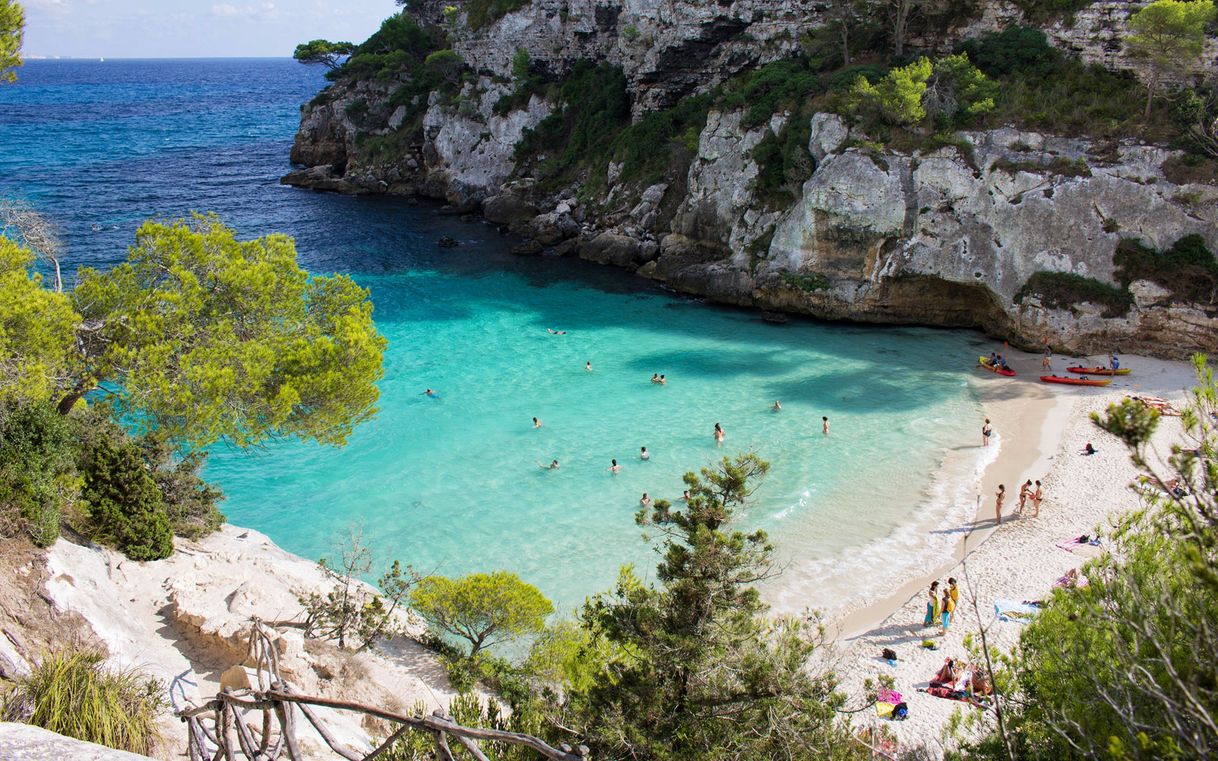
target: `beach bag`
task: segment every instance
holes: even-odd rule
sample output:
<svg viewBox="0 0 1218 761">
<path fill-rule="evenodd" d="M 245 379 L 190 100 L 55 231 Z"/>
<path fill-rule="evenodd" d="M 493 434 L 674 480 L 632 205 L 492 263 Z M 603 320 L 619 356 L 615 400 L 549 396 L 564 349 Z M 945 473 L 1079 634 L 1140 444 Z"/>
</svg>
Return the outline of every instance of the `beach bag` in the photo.
<svg viewBox="0 0 1218 761">
<path fill-rule="evenodd" d="M 881 701 L 876 702 L 876 711 L 878 717 L 885 718 L 890 718 L 895 707 L 893 704 Z"/>
<path fill-rule="evenodd" d="M 893 720 L 902 721 L 906 719 L 908 715 L 908 708 L 906 702 L 902 702 L 896 705 L 895 705 L 890 716 Z"/>
<path fill-rule="evenodd" d="M 897 660 L 897 655 L 893 649 L 889 648 L 883 648 L 881 655 L 883 659 L 893 661 Z"/>
</svg>

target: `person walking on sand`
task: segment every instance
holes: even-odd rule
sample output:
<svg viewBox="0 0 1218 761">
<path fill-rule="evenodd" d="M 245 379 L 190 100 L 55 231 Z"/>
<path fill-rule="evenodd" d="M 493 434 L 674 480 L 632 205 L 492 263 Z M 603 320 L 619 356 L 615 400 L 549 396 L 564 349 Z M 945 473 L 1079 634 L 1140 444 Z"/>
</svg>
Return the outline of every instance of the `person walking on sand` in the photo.
<svg viewBox="0 0 1218 761">
<path fill-rule="evenodd" d="M 928 594 L 928 599 L 926 605 L 926 614 L 924 618 L 924 626 L 933 626 L 939 618 L 939 600 L 937 592 L 940 583 L 936 580 L 931 583 Z"/>
<path fill-rule="evenodd" d="M 830 424 L 829 420 L 827 416 L 822 416 L 822 432 L 824 436 L 828 436 L 830 432 Z"/>
<path fill-rule="evenodd" d="M 1019 493 L 1019 499 L 1018 514 L 1022 515 L 1025 506 L 1031 494 L 1032 481 L 1028 478 L 1021 486 Z"/>
<path fill-rule="evenodd" d="M 1040 480 L 1035 480 L 1035 489 L 1032 498 L 1034 509 L 1034 517 L 1038 516 L 1042 501 L 1044 497 L 1043 487 Z"/>
<path fill-rule="evenodd" d="M 982 428 L 983 446 L 988 446 L 992 433 L 992 428 L 990 419 L 986 418 Z"/>
<path fill-rule="evenodd" d="M 950 589 L 945 589 L 942 595 L 941 604 L 941 633 L 945 636 L 950 626 L 952 615 L 955 609 L 955 602 L 952 597 Z"/>
<path fill-rule="evenodd" d="M 1005 485 L 1000 484 L 996 493 L 996 525 L 1001 525 L 1001 520 L 1003 504 L 1005 499 Z"/>
<path fill-rule="evenodd" d="M 714 437 L 717 444 L 722 444 L 725 438 L 725 433 L 719 422 L 714 424 Z"/>
</svg>

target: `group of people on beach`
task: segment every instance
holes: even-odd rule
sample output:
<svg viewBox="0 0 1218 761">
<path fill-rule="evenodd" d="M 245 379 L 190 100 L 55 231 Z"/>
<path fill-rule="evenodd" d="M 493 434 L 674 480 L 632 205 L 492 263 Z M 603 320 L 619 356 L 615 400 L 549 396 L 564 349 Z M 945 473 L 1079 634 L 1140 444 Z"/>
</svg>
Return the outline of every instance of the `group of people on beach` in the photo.
<svg viewBox="0 0 1218 761">
<path fill-rule="evenodd" d="M 940 590 L 940 581 L 934 580 L 929 587 L 924 626 L 939 626 L 941 635 L 945 635 L 950 627 L 953 615 L 959 602 L 959 593 L 956 578 L 949 578 L 947 586 Z"/>
<path fill-rule="evenodd" d="M 1041 481 L 1028 479 L 1021 486 L 1018 496 L 1019 500 L 1017 514 L 1022 517 L 1025 508 L 1030 506 L 1033 510 L 1032 517 L 1038 517 L 1040 509 L 1044 496 L 1044 491 Z M 996 525 L 1001 525 L 1003 508 L 1006 497 L 1005 484 L 999 484 L 998 489 L 995 495 Z"/>
</svg>

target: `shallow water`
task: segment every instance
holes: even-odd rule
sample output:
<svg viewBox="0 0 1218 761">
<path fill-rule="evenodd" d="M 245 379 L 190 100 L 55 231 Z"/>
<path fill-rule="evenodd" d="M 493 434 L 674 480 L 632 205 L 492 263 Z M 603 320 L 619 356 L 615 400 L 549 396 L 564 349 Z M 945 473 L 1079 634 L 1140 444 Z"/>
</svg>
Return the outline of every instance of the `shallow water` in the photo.
<svg viewBox="0 0 1218 761">
<path fill-rule="evenodd" d="M 384 562 L 394 557 L 428 572 L 514 569 L 566 609 L 610 585 L 622 563 L 649 573 L 657 560 L 633 520 L 641 494 L 679 497 L 682 473 L 726 454 L 754 451 L 774 466 L 742 519 L 743 526 L 766 528 L 793 571 L 771 591 L 784 608 L 831 603 L 859 579 L 855 560 L 872 541 L 904 536 L 915 510 L 924 521 L 958 506 L 955 494 L 934 495 L 930 476 L 950 451 L 973 447 L 978 408 L 963 376 L 980 337 L 958 332 L 816 323 L 764 324 L 753 312 L 718 308 L 669 294 L 626 273 L 579 262 L 512 258 L 508 241 L 480 222 L 446 217 L 399 199 L 344 198 L 279 187 L 300 103 L 319 87 L 318 73 L 289 61 L 115 62 L 97 63 L 30 62 L 18 87 L 0 89 L 0 191 L 25 194 L 64 228 L 69 265 L 107 266 L 121 258 L 139 219 L 213 209 L 248 236 L 279 230 L 296 235 L 303 265 L 316 271 L 348 271 L 372 291 L 378 326 L 390 341 L 379 417 L 360 428 L 344 450 L 284 441 L 250 453 L 216 450 L 206 472 L 229 496 L 223 508 L 233 522 L 266 532 L 284 548 L 311 558 L 329 553 L 351 525 L 360 525 Z M 443 234 L 462 240 L 460 249 L 441 250 L 434 243 Z M 722 448 L 711 437 L 717 421 L 728 433 Z M 832 435 L 821 435 L 820 416 L 831 417 Z M 654 372 L 668 375 L 665 387 L 648 382 Z M 623 465 L 617 477 L 607 471 L 612 457 Z M 560 471 L 539 468 L 556 457 Z"/>
</svg>

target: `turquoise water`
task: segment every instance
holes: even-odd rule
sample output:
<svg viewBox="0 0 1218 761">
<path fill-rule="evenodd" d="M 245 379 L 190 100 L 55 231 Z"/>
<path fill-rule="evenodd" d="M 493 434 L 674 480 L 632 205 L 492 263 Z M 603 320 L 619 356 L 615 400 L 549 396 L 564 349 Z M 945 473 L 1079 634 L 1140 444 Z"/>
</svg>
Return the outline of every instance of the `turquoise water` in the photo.
<svg viewBox="0 0 1218 761">
<path fill-rule="evenodd" d="M 926 527 L 911 529 L 913 516 L 931 521 L 958 499 L 931 491 L 932 474 L 948 453 L 975 445 L 978 409 L 964 377 L 982 339 L 970 333 L 813 323 L 765 324 L 752 312 L 718 308 L 670 294 L 626 273 L 577 261 L 512 257 L 512 242 L 478 220 L 452 218 L 399 199 L 338 197 L 279 187 L 300 104 L 320 87 L 319 73 L 288 61 L 29 62 L 17 86 L 0 90 L 0 194 L 27 196 L 63 229 L 68 265 L 110 266 L 122 258 L 140 219 L 213 210 L 247 236 L 283 231 L 296 236 L 302 264 L 315 271 L 347 271 L 372 290 L 378 325 L 390 341 L 379 417 L 359 429 L 344 450 L 282 441 L 248 453 L 216 449 L 205 473 L 228 494 L 223 507 L 233 523 L 262 531 L 288 550 L 313 559 L 330 553 L 352 525 L 361 525 L 383 565 L 394 557 L 425 571 L 451 574 L 508 567 L 534 583 L 566 610 L 610 584 L 623 563 L 650 574 L 657 560 L 633 519 L 642 492 L 671 499 L 680 495 L 682 473 L 724 456 L 753 450 L 774 466 L 741 523 L 770 530 L 783 561 L 793 566 L 779 595 L 789 607 L 828 599 L 857 581 L 857 563 L 882 541 L 911 538 L 911 563 Z M 446 234 L 463 241 L 460 249 L 442 250 L 434 242 Z M 711 437 L 716 421 L 727 431 L 722 448 Z M 832 436 L 821 435 L 820 416 L 832 419 Z M 648 383 L 653 372 L 668 375 L 666 387 Z M 538 467 L 553 458 L 562 464 L 554 473 Z M 624 467 L 616 477 L 607 470 L 613 457 Z M 649 462 L 638 460 L 641 445 L 653 453 Z"/>
</svg>

